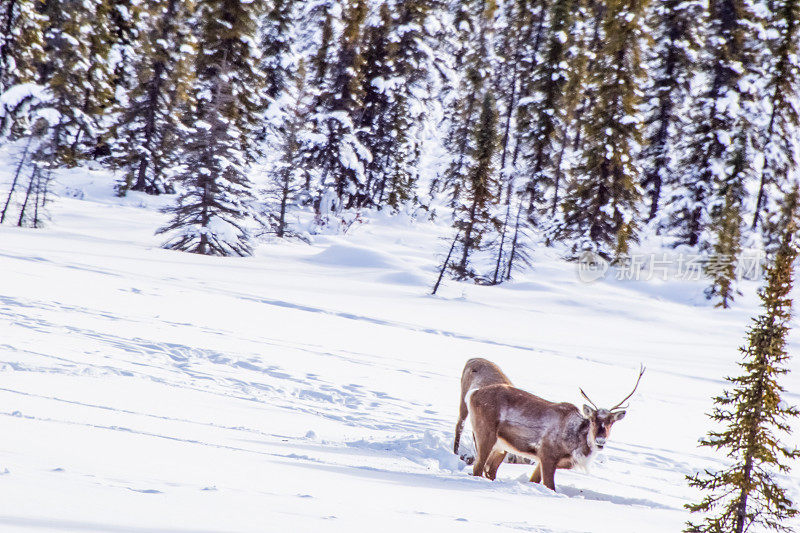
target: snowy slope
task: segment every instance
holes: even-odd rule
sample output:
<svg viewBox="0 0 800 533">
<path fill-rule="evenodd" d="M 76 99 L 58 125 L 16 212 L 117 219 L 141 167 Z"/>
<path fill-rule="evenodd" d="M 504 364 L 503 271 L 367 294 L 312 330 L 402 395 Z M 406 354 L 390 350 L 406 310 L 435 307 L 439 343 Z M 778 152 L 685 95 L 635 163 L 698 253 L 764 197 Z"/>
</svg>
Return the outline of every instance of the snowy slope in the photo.
<svg viewBox="0 0 800 533">
<path fill-rule="evenodd" d="M 152 206 L 159 201 L 135 195 L 114 199 L 106 175 L 83 170 L 62 177 L 61 198 L 51 207 L 54 221 L 47 230 L 0 228 L 0 531 L 169 531 L 427 531 L 678 532 L 688 516 L 681 506 L 697 496 L 682 481 L 685 474 L 722 463 L 695 443 L 709 428 L 705 415 L 725 373 L 733 373 L 747 322 L 757 310 L 754 283 L 743 284 L 744 294 L 731 311 L 713 310 L 702 298 L 703 282 L 578 282 L 573 266 L 561 261 L 553 250 L 535 250 L 533 269 L 509 285 L 494 288 L 446 282 L 438 296 L 429 296 L 447 225 L 380 219 L 352 228 L 346 236 L 317 237 L 313 244 L 281 243 L 260 246 L 255 257 L 244 259 L 207 258 L 162 250 L 152 230 L 165 220 Z M 590 473 L 558 471 L 557 494 L 525 481 L 533 469 L 527 465 L 502 465 L 497 482 L 474 478 L 450 450 L 458 400 L 458 381 L 464 361 L 478 355 L 496 361 L 519 386 L 547 398 L 580 403 L 580 385 L 600 404 L 615 404 L 632 386 L 640 361 L 649 367 L 638 393 Z M 793 360 L 794 372 L 786 377 L 787 400 L 800 405 L 800 359 Z M 796 477 L 782 479 L 800 499 L 800 482 Z"/>
</svg>

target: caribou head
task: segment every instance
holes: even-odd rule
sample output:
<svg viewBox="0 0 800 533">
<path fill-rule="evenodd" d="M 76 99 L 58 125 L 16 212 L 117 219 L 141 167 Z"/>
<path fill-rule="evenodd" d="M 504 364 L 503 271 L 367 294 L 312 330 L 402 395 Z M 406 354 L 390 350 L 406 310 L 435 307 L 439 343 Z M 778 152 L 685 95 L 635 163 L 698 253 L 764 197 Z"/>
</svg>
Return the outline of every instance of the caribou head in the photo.
<svg viewBox="0 0 800 533">
<path fill-rule="evenodd" d="M 611 428 L 615 422 L 625 417 L 627 405 L 623 405 L 635 392 L 643 374 L 646 369 L 641 365 L 639 376 L 633 389 L 625 398 L 609 409 L 599 408 L 580 387 L 579 389 L 582 395 L 591 405 L 583 404 L 583 415 L 590 423 L 589 431 L 587 440 L 589 444 L 594 446 L 599 449 L 603 448 L 610 433 Z"/>
</svg>

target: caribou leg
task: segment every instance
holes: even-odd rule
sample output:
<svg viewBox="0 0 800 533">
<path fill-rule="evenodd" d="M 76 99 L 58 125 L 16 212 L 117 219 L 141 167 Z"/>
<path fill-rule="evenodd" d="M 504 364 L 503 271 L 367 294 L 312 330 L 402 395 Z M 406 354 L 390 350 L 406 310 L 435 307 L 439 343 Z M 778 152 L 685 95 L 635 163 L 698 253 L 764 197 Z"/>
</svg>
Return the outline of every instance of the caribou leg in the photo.
<svg viewBox="0 0 800 533">
<path fill-rule="evenodd" d="M 476 458 L 473 467 L 473 476 L 483 476 L 486 464 L 493 449 L 497 439 L 495 431 L 485 428 L 481 429 L 473 432 L 475 438 L 476 452 Z"/>
<path fill-rule="evenodd" d="M 555 491 L 554 477 L 556 468 L 556 462 L 550 458 L 543 458 L 540 463 L 541 467 L 541 473 L 543 484 L 548 488 Z"/>
<path fill-rule="evenodd" d="M 459 453 L 460 441 L 466 417 L 468 416 L 468 410 L 463 398 L 460 403 L 459 412 L 459 417 L 456 426 L 455 431 L 454 448 L 454 452 L 457 456 Z"/>
<path fill-rule="evenodd" d="M 494 451 L 490 456 L 487 464 L 486 477 L 491 480 L 493 480 L 496 478 L 496 474 L 499 467 L 502 463 L 506 455 L 506 451 Z"/>
<path fill-rule="evenodd" d="M 542 461 L 537 461 L 537 463 L 535 469 L 532 474 L 530 481 L 534 483 L 540 483 L 542 479 L 541 462 Z"/>
</svg>

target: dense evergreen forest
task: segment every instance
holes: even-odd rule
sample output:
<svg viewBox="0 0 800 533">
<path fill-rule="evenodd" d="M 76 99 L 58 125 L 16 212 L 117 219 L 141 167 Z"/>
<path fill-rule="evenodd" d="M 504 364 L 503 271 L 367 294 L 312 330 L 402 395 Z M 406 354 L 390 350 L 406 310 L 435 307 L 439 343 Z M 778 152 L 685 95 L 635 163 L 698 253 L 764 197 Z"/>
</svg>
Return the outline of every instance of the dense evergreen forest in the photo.
<svg viewBox="0 0 800 533">
<path fill-rule="evenodd" d="M 286 239 L 297 235 L 292 211 L 314 212 L 316 224 L 329 224 L 344 213 L 370 209 L 397 211 L 444 201 L 452 213 L 453 239 L 445 269 L 455 278 L 495 284 L 511 277 L 533 248 L 561 242 L 574 258 L 587 251 L 618 261 L 644 232 L 655 232 L 712 258 L 734 258 L 754 242 L 774 250 L 792 215 L 785 207 L 796 177 L 798 114 L 798 2 L 792 0 L 187 0 L 0 0 L 0 141 L 18 147 L 13 179 L 0 200 L 0 223 L 38 226 L 43 218 L 54 171 L 94 161 L 114 171 L 119 196 L 134 192 L 175 195 L 170 220 L 162 229 L 168 247 L 201 254 L 248 255 L 258 232 Z M 715 269 L 710 293 L 725 307 L 735 294 L 732 269 Z M 430 142 L 438 142 L 447 160 L 438 166 L 424 164 Z M 253 181 L 255 165 L 266 179 Z"/>
</svg>

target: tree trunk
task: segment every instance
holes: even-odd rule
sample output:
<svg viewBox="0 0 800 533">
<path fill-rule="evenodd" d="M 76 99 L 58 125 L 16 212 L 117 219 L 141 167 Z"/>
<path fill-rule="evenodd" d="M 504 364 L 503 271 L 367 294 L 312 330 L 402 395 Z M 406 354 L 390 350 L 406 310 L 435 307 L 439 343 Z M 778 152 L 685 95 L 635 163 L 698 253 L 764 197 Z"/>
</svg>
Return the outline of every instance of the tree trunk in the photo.
<svg viewBox="0 0 800 533">
<path fill-rule="evenodd" d="M 569 142 L 567 132 L 564 131 L 562 143 L 559 153 L 555 170 L 554 193 L 551 209 L 551 216 L 556 216 L 559 198 L 559 191 L 562 172 L 562 167 L 563 157 Z"/>
<path fill-rule="evenodd" d="M 289 193 L 289 183 L 291 175 L 291 169 L 288 168 L 284 170 L 283 183 L 281 194 L 281 198 L 279 214 L 278 226 L 276 230 L 276 234 L 278 238 L 283 238 L 285 233 L 285 220 L 286 210 Z"/>
<path fill-rule="evenodd" d="M 457 241 L 460 233 L 460 231 L 457 231 L 452 242 L 448 253 L 440 271 L 436 282 L 432 290 L 432 295 L 435 295 L 439 287 L 448 264 Z"/>
<path fill-rule="evenodd" d="M 145 118 L 144 138 L 143 143 L 146 148 L 146 153 L 141 154 L 138 168 L 136 182 L 130 190 L 142 191 L 152 194 L 158 194 L 158 189 L 154 183 L 147 184 L 146 171 L 151 162 L 147 159 L 153 157 L 153 142 L 156 129 L 155 116 L 166 67 L 164 60 L 158 60 L 153 66 L 153 76 L 148 87 L 147 106 Z M 161 41 L 166 41 L 169 37 L 170 30 L 176 7 L 176 0 L 169 0 L 166 11 L 162 19 Z"/>
<path fill-rule="evenodd" d="M 459 273 L 462 278 L 466 276 L 466 271 L 471 245 L 472 232 L 473 232 L 475 220 L 475 214 L 477 210 L 478 198 L 477 194 L 475 194 L 470 211 L 469 219 L 464 236 L 464 243 L 462 256 L 459 265 Z"/>
<path fill-rule="evenodd" d="M 766 161 L 761 171 L 760 181 L 751 229 L 756 230 L 760 217 L 760 211 L 764 200 L 766 181 L 766 172 L 767 166 Z M 766 138 L 770 139 L 773 134 L 775 117 L 776 113 L 774 107 L 770 116 L 770 120 L 766 134 Z M 775 101 L 776 94 L 773 94 L 773 101 Z M 777 93 L 777 86 L 774 92 Z"/>
<path fill-rule="evenodd" d="M 16 168 L 13 180 L 8 193 L 7 199 L 3 208 L 2 212 L 0 212 L 0 225 L 4 222 L 11 201 L 22 169 L 32 140 L 32 136 L 30 136 L 26 145 L 19 163 Z"/>
<path fill-rule="evenodd" d="M 24 218 L 31 192 L 39 170 L 38 165 L 34 165 L 34 168 L 32 173 L 30 179 L 23 203 L 21 207 L 17 224 L 18 228 L 23 226 Z"/>
<path fill-rule="evenodd" d="M 501 176 L 507 175 L 506 168 L 506 161 L 510 136 L 510 131 L 511 119 L 514 108 L 516 95 L 517 83 L 517 73 L 518 53 L 513 64 L 512 77 L 512 86 L 506 113 L 502 145 L 502 151 L 500 169 L 501 167 Z M 502 195 L 502 181 L 499 182 L 497 196 L 499 200 Z M 511 189 L 507 192 L 511 195 Z"/>
<path fill-rule="evenodd" d="M 518 243 L 519 231 L 523 201 L 521 199 L 518 206 L 518 211 L 516 217 L 515 229 L 514 236 L 512 240 L 511 249 L 505 275 L 505 278 L 507 281 L 511 279 L 511 274 L 514 260 L 516 256 Z"/>
<path fill-rule="evenodd" d="M 2 35 L 5 36 L 0 45 L 0 67 L 7 65 L 8 47 L 11 34 L 14 23 L 14 9 L 17 4 L 17 0 L 9 0 L 4 18 L 4 26 Z M 0 81 L 8 74 L 0 69 Z M 5 89 L 5 87 L 0 86 L 0 89 Z"/>
<path fill-rule="evenodd" d="M 513 180 L 510 180 L 507 189 L 507 195 L 506 210 L 498 253 L 495 270 L 492 283 L 497 285 L 500 266 L 502 259 L 504 246 L 507 228 L 509 224 L 511 199 L 513 188 Z"/>
<path fill-rule="evenodd" d="M 753 419 L 753 427 L 750 426 L 747 437 L 747 444 L 745 462 L 743 473 L 743 484 L 737 504 L 736 516 L 734 524 L 734 533 L 744 533 L 746 526 L 746 520 L 747 502 L 751 486 L 751 477 L 753 465 L 753 454 L 752 450 L 755 445 L 756 436 L 761 415 L 761 407 L 763 402 L 764 382 L 763 384 L 764 377 L 762 372 L 758 381 L 756 394 L 757 402 Z"/>
<path fill-rule="evenodd" d="M 39 228 L 39 210 L 41 194 L 41 176 L 37 176 L 35 186 L 34 205 L 33 228 Z"/>
</svg>

